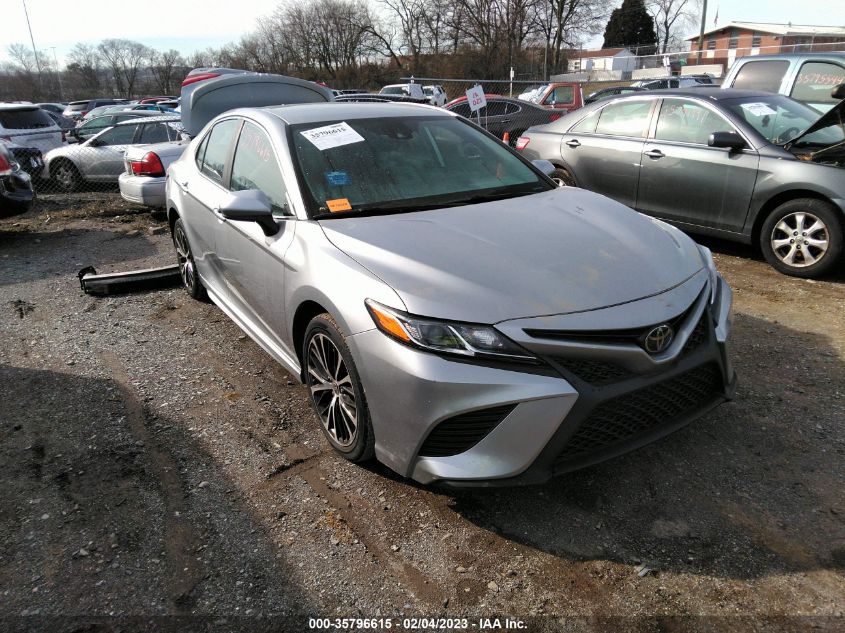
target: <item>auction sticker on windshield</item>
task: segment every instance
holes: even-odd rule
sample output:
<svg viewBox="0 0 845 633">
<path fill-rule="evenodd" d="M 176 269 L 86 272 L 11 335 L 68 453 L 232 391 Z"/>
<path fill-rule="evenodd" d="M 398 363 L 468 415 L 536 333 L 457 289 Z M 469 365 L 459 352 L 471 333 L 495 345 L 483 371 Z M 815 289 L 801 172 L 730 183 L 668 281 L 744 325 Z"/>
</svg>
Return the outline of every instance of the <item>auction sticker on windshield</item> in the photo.
<svg viewBox="0 0 845 633">
<path fill-rule="evenodd" d="M 345 122 L 339 122 L 339 123 L 299 132 L 321 151 L 363 141 L 366 140 L 361 136 Z"/>
<path fill-rule="evenodd" d="M 326 200 L 326 204 L 330 212 L 334 213 L 339 212 L 352 210 L 352 206 L 347 198 L 340 198 L 338 199 Z"/>
<path fill-rule="evenodd" d="M 765 103 L 756 102 L 754 103 L 744 103 L 740 106 L 754 116 L 761 116 L 777 114 L 777 111 L 773 109 Z"/>
</svg>

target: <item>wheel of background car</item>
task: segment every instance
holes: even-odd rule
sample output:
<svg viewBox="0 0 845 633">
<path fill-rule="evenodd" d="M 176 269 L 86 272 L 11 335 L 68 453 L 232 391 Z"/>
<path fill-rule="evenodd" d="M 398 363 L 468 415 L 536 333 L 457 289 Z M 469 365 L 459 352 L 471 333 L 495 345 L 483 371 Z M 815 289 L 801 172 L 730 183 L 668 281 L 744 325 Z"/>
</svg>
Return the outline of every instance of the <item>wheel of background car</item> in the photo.
<svg viewBox="0 0 845 633">
<path fill-rule="evenodd" d="M 302 353 L 305 379 L 314 408 L 322 424 L 323 431 L 332 447 L 348 460 L 355 462 L 367 461 L 374 456 L 374 435 L 364 394 L 356 367 L 338 325 L 328 314 L 320 314 L 311 321 L 306 330 Z"/>
<path fill-rule="evenodd" d="M 551 176 L 552 180 L 557 183 L 561 186 L 568 186 L 573 187 L 577 186 L 575 181 L 573 177 L 568 170 L 561 168 L 556 168 Z"/>
<path fill-rule="evenodd" d="M 52 175 L 60 189 L 66 192 L 73 192 L 78 190 L 81 186 L 83 181 L 80 172 L 73 163 L 68 160 L 61 160 L 51 168 Z"/>
<path fill-rule="evenodd" d="M 843 226 L 841 215 L 831 204 L 817 199 L 806 198 L 789 201 L 779 206 L 767 217 L 761 229 L 760 240 L 761 249 L 767 261 L 777 270 L 788 275 L 805 278 L 819 277 L 832 269 L 841 258 L 843 247 Z"/>
<path fill-rule="evenodd" d="M 203 300 L 208 296 L 198 275 L 195 263 L 185 229 L 181 217 L 174 223 L 172 239 L 177 253 L 177 259 L 183 284 L 188 294 L 193 298 L 199 300 Z"/>
</svg>

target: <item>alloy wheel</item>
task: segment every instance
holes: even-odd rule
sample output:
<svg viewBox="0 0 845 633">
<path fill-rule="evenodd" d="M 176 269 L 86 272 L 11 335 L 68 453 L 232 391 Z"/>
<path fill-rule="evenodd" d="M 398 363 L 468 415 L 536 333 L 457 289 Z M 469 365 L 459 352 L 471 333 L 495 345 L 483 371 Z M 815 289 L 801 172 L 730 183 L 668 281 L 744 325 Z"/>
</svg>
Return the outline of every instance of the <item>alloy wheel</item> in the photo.
<svg viewBox="0 0 845 633">
<path fill-rule="evenodd" d="M 799 268 L 810 266 L 819 261 L 826 253 L 830 244 L 829 232 L 825 223 L 817 216 L 807 212 L 793 212 L 783 217 L 773 228 L 770 240 L 772 250 L 778 259 L 788 266 Z"/>
<path fill-rule="evenodd" d="M 324 334 L 318 332 L 310 338 L 307 353 L 307 382 L 319 416 L 330 437 L 341 447 L 348 447 L 355 442 L 358 430 L 358 412 L 352 380 L 347 367 L 340 352 L 332 340 Z"/>
<path fill-rule="evenodd" d="M 174 232 L 174 241 L 177 252 L 177 258 L 181 276 L 183 283 L 188 290 L 194 290 L 196 283 L 196 273 L 190 247 L 186 236 L 182 227 L 177 225 Z"/>
</svg>

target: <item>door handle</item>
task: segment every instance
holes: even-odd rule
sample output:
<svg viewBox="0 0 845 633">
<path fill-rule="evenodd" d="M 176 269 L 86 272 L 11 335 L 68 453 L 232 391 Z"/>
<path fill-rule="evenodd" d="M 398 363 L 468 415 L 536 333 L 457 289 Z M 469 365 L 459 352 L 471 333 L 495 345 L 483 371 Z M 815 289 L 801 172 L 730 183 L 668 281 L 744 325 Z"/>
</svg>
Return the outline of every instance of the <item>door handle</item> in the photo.
<svg viewBox="0 0 845 633">
<path fill-rule="evenodd" d="M 498 122 L 502 123 L 507 123 L 511 122 L 511 119 L 503 119 Z"/>
<path fill-rule="evenodd" d="M 643 153 L 650 158 L 655 159 L 659 159 L 665 156 L 665 155 L 661 150 L 657 149 L 652 149 Z"/>
<path fill-rule="evenodd" d="M 577 147 L 581 146 L 581 144 L 578 140 L 574 139 L 567 141 L 565 144 L 571 148 L 577 148 Z"/>
</svg>

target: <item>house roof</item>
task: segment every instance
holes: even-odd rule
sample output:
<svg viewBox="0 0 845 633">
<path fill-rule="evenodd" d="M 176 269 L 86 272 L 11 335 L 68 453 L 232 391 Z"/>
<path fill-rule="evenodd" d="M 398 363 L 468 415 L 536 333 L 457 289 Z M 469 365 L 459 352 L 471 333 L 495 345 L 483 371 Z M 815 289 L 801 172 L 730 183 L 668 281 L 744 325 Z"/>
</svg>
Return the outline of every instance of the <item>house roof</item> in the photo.
<svg viewBox="0 0 845 633">
<path fill-rule="evenodd" d="M 572 57 L 579 59 L 592 58 L 613 57 L 624 51 L 630 53 L 626 48 L 607 48 L 606 49 L 592 50 L 581 50 L 574 52 Z"/>
<path fill-rule="evenodd" d="M 800 36 L 804 35 L 811 36 L 838 36 L 845 37 L 845 26 L 814 25 L 784 24 L 737 21 L 730 22 L 704 31 L 705 36 L 712 33 L 733 28 L 785 36 L 787 35 Z M 697 39 L 700 35 L 693 35 L 686 38 L 688 42 Z"/>
</svg>

